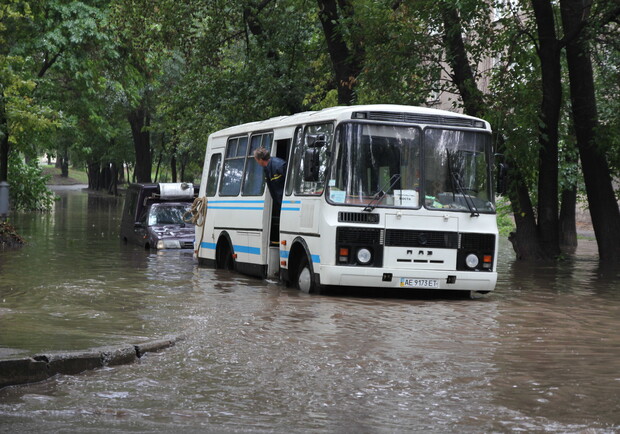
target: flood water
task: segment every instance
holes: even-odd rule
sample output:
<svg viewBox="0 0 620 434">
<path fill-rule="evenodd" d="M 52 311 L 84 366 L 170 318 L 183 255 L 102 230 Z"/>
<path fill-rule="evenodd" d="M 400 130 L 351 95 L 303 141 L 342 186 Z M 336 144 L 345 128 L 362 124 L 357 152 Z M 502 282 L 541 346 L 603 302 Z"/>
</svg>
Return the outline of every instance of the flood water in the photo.
<svg viewBox="0 0 620 434">
<path fill-rule="evenodd" d="M 0 358 L 21 357 L 49 351 L 85 349 L 105 345 L 137 343 L 172 335 L 186 336 L 172 348 L 146 355 L 137 363 L 100 369 L 73 376 L 59 376 L 40 383 L 0 389 L 0 432 L 306 432 L 572 432 L 603 433 L 620 432 L 620 283 L 618 272 L 602 272 L 597 265 L 595 242 L 581 240 L 576 257 L 555 266 L 516 264 L 508 242 L 503 239 L 497 291 L 479 299 L 429 298 L 401 293 L 388 296 L 351 294 L 306 295 L 276 283 L 198 267 L 190 255 L 176 252 L 154 253 L 120 243 L 118 233 L 122 200 L 63 190 L 52 214 L 17 215 L 12 219 L 30 244 L 20 250 L 0 251 Z"/>
</svg>

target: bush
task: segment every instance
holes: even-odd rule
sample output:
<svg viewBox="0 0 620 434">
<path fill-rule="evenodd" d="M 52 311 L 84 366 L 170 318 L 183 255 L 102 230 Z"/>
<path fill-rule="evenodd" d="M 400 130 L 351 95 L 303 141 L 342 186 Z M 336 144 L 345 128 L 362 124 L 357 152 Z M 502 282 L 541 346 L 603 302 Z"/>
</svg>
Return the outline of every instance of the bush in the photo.
<svg viewBox="0 0 620 434">
<path fill-rule="evenodd" d="M 50 211 L 57 196 L 47 188 L 46 183 L 49 177 L 43 175 L 41 169 L 36 161 L 29 164 L 24 163 L 18 155 L 11 154 L 9 158 L 8 177 L 10 202 L 13 210 L 39 211 Z"/>
<path fill-rule="evenodd" d="M 507 236 L 516 229 L 515 223 L 513 218 L 511 205 L 507 197 L 501 196 L 496 199 L 497 222 L 499 234 L 503 236 Z"/>
<path fill-rule="evenodd" d="M 17 247 L 25 244 L 24 239 L 18 234 L 13 226 L 7 222 L 0 222 L 0 248 L 9 247 Z"/>
</svg>

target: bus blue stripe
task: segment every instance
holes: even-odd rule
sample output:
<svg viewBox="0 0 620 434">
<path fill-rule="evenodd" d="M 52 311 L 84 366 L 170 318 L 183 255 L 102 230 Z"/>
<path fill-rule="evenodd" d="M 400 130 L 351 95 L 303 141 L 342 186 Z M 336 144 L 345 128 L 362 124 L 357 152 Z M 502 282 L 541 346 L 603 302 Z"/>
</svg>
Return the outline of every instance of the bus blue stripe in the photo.
<svg viewBox="0 0 620 434">
<path fill-rule="evenodd" d="M 244 253 L 260 255 L 261 253 L 261 249 L 256 247 L 245 246 L 237 245 L 232 246 L 234 247 L 235 252 L 240 253 Z M 215 250 L 216 246 L 216 243 L 202 242 L 200 246 L 202 248 Z"/>
<path fill-rule="evenodd" d="M 287 251 L 282 251 L 281 249 L 280 253 L 280 257 L 283 259 L 288 259 L 289 257 L 289 252 Z M 320 264 L 320 255 L 311 255 L 312 262 Z"/>
<path fill-rule="evenodd" d="M 238 210 L 264 210 L 264 207 L 249 207 L 229 206 L 208 206 L 208 209 L 212 209 L 210 210 L 217 209 Z"/>
<path fill-rule="evenodd" d="M 213 203 L 263 203 L 266 201 L 262 200 L 212 200 L 207 202 L 210 204 Z"/>
<path fill-rule="evenodd" d="M 235 253 L 245 253 L 258 255 L 262 254 L 260 248 L 247 246 L 235 245 L 233 247 L 235 251 Z"/>
</svg>

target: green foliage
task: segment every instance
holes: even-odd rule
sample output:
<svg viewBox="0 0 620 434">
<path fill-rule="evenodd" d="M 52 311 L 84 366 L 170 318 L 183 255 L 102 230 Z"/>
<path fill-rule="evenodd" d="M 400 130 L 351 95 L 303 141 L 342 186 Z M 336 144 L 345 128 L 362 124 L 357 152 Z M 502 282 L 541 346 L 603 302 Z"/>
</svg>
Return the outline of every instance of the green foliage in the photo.
<svg viewBox="0 0 620 434">
<path fill-rule="evenodd" d="M 27 1 L 11 0 L 0 3 L 0 89 L 8 120 L 0 135 L 8 133 L 12 149 L 30 157 L 48 152 L 82 164 L 136 164 L 127 112 L 138 107 L 148 108 L 153 158 L 168 166 L 173 155 L 192 177 L 200 174 L 207 136 L 217 129 L 244 122 L 337 105 L 336 83 L 316 3 L 305 0 L 208 0 L 135 0 Z M 461 106 L 446 63 L 443 10 L 456 7 L 465 35 L 465 48 L 486 96 L 487 118 L 497 133 L 505 157 L 518 162 L 517 168 L 530 191 L 536 192 L 539 151 L 538 137 L 541 90 L 535 21 L 530 2 L 492 2 L 477 0 L 351 0 L 338 3 L 341 15 L 340 30 L 362 70 L 353 80 L 358 103 L 426 104 L 441 96 L 451 95 L 454 110 Z M 606 18 L 615 10 L 609 2 L 594 2 L 592 23 L 588 29 L 592 38 L 600 124 L 596 143 L 604 148 L 613 172 L 620 176 L 620 67 L 620 48 L 617 37 L 618 24 Z M 560 187 L 582 186 L 571 123 L 563 120 L 560 135 Z M 562 119 L 569 119 L 569 106 L 563 107 Z M 11 176 L 27 171 L 21 165 Z M 15 189 L 16 179 L 8 179 Z"/>
<path fill-rule="evenodd" d="M 41 169 L 35 161 L 29 164 L 24 163 L 16 152 L 11 152 L 9 159 L 9 191 L 11 207 L 15 210 L 34 211 L 50 211 L 56 199 L 56 195 L 47 188 L 46 181 L 50 178 L 43 175 Z"/>
<path fill-rule="evenodd" d="M 515 231 L 515 223 L 513 218 L 512 209 L 511 205 L 507 198 L 502 196 L 502 197 L 497 198 L 496 202 L 497 220 L 498 229 L 501 236 L 509 236 L 511 232 Z"/>
</svg>

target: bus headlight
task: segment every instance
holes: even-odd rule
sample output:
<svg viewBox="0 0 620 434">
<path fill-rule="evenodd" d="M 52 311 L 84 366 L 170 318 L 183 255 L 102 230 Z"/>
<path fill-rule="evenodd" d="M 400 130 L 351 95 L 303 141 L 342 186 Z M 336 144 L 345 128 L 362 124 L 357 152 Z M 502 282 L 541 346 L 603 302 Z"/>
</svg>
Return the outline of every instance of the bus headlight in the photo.
<svg viewBox="0 0 620 434">
<path fill-rule="evenodd" d="M 366 248 L 360 248 L 357 252 L 356 257 L 357 255 L 357 260 L 360 264 L 365 265 L 369 264 L 370 263 L 372 259 L 372 255 L 370 251 Z"/>
<path fill-rule="evenodd" d="M 479 262 L 478 256 L 475 254 L 471 253 L 466 256 L 465 262 L 468 267 L 472 269 L 476 268 L 478 266 Z"/>
</svg>

